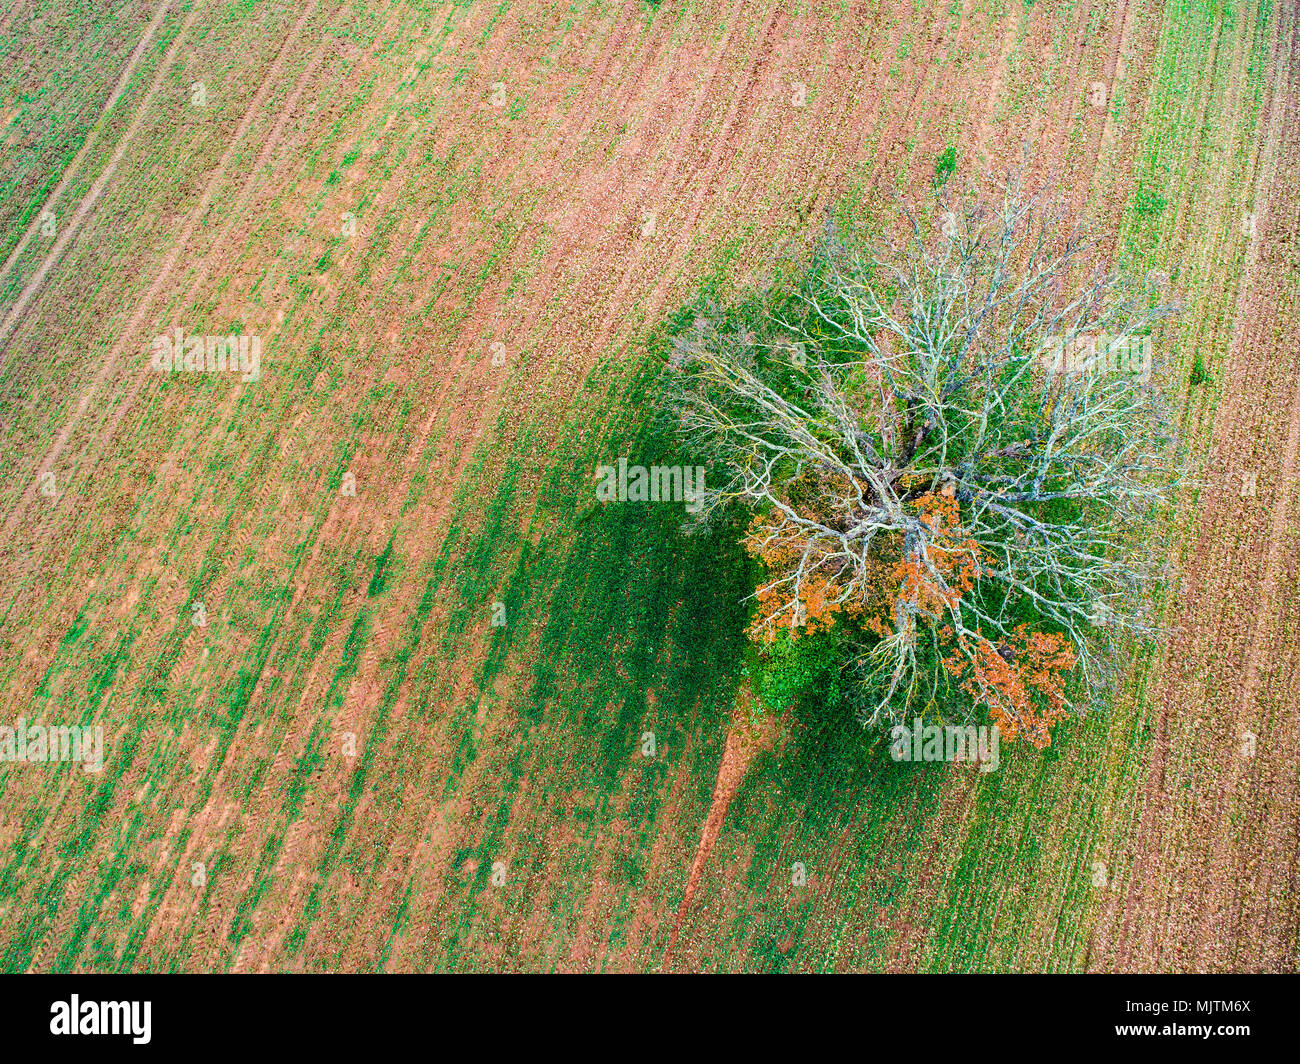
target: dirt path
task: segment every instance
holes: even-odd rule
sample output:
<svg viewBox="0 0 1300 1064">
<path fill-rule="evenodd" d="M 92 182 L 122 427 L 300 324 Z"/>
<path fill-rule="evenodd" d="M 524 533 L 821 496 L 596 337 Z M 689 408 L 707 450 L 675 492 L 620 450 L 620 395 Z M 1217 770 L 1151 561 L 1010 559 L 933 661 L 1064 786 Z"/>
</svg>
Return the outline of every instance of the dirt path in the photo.
<svg viewBox="0 0 1300 1064">
<path fill-rule="evenodd" d="M 756 756 L 773 745 L 778 729 L 778 721 L 770 715 L 754 715 L 753 695 L 746 680 L 738 689 L 709 809 L 688 878 L 684 896 L 679 907 L 662 964 L 663 971 L 684 965 L 675 955 L 680 933 L 706 869 L 709 857 L 720 833 L 728 810 Z"/>
</svg>

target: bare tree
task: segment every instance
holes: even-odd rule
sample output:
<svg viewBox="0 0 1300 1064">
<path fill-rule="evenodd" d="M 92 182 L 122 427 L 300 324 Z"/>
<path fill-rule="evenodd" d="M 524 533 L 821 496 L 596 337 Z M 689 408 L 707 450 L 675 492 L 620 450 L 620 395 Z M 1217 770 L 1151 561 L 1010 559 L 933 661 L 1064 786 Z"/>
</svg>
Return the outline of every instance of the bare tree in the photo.
<svg viewBox="0 0 1300 1064">
<path fill-rule="evenodd" d="M 830 223 L 805 278 L 790 291 L 768 291 L 739 312 L 708 305 L 673 343 L 673 408 L 686 435 L 726 472 L 707 492 L 706 510 L 735 499 L 755 509 L 760 551 L 790 560 L 770 572 L 757 597 L 768 608 L 756 626 L 798 627 L 809 582 L 829 590 L 833 607 L 860 607 L 880 591 L 882 559 L 910 576 L 888 589 L 888 618 L 852 661 L 870 698 L 861 706 L 864 722 L 880 725 L 929 700 L 961 663 L 970 666 L 983 701 L 993 703 L 980 662 L 992 651 L 1008 661 L 1024 619 L 1067 640 L 1078 669 L 1076 707 L 1099 692 L 1115 638 L 1122 633 L 1152 634 L 1156 627 L 1144 605 L 1158 569 L 1155 551 L 1145 548 L 1153 514 L 1168 503 L 1181 476 L 1152 368 L 1150 331 L 1155 323 L 1178 308 L 1161 302 L 1159 292 L 1089 263 L 1090 241 L 1012 172 L 987 204 L 970 197 L 959 210 L 937 201 L 930 221 L 908 212 L 908 239 L 864 238 Z"/>
</svg>

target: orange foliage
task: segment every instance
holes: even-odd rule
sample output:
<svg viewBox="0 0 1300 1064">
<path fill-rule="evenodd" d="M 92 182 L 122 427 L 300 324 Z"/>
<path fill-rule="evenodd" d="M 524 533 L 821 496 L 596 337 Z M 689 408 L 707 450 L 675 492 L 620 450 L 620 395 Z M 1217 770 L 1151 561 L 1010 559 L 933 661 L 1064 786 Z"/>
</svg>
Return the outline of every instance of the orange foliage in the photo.
<svg viewBox="0 0 1300 1064">
<path fill-rule="evenodd" d="M 891 633 L 884 620 L 892 613 L 888 587 L 896 587 L 893 603 L 907 603 L 935 620 L 959 604 L 980 578 L 987 559 L 973 538 L 963 532 L 958 500 L 947 491 L 923 493 L 912 504 L 929 533 L 925 564 L 917 557 L 905 557 L 892 564 L 878 559 L 874 564 L 878 576 L 867 580 L 864 592 L 837 603 L 850 571 L 830 559 L 830 553 L 773 515 L 755 516 L 743 542 L 748 553 L 763 563 L 772 579 L 779 579 L 803 562 L 804 574 L 796 602 L 789 584 L 775 590 L 769 583 L 757 590 L 758 613 L 746 632 L 750 639 L 770 641 L 781 626 L 795 635 L 829 629 L 839 614 L 856 619 L 882 639 Z M 961 637 L 961 647 L 942 663 L 952 676 L 966 674 L 960 685 L 976 704 L 985 704 L 1003 737 L 1011 741 L 1023 736 L 1040 750 L 1050 745 L 1052 726 L 1066 714 L 1065 679 L 1078 660 L 1073 646 L 1060 634 L 1031 632 L 1022 624 L 999 646 L 981 637 Z M 846 487 L 820 476 L 805 486 L 804 498 L 815 502 L 794 505 L 802 517 L 828 523 L 814 508 L 833 490 Z M 953 628 L 941 623 L 936 632 L 945 643 L 953 639 Z M 802 561 L 812 543 L 813 557 Z"/>
<path fill-rule="evenodd" d="M 972 673 L 961 685 L 975 702 L 988 705 L 991 718 L 1006 739 L 1013 740 L 1023 734 L 1035 747 L 1042 749 L 1051 744 L 1050 727 L 1067 714 L 1064 691 L 1065 677 L 1078 660 L 1075 651 L 1064 637 L 1055 633 L 1030 632 L 1022 624 L 1012 633 L 1007 645 L 996 647 L 985 639 L 973 645 L 974 660 Z M 943 663 L 954 676 L 966 670 L 968 662 L 955 653 Z"/>
<path fill-rule="evenodd" d="M 763 563 L 769 578 L 755 595 L 759 608 L 746 634 L 755 641 L 770 641 L 782 626 L 794 637 L 830 628 L 838 615 L 859 618 L 867 608 L 866 595 L 881 596 L 882 580 L 867 578 L 861 594 L 856 592 L 843 602 L 837 602 L 855 573 L 840 559 L 833 559 L 829 548 L 808 538 L 798 527 L 785 522 L 782 514 L 755 515 L 743 543 L 747 552 Z M 841 527 L 849 518 L 844 503 L 857 495 L 857 486 L 843 474 L 812 468 L 787 485 L 787 503 L 800 517 L 830 527 Z M 793 572 L 802 562 L 804 571 L 796 601 L 792 585 L 786 583 L 778 589 L 767 585 Z M 811 544 L 812 555 L 803 561 Z M 885 572 L 882 562 L 880 576 Z"/>
<path fill-rule="evenodd" d="M 883 639 L 891 633 L 885 621 L 892 612 L 888 588 L 896 588 L 892 603 L 904 602 L 936 620 L 955 607 L 980 579 L 987 557 L 974 539 L 963 531 L 958 500 L 948 491 L 924 493 L 911 503 L 930 534 L 925 553 L 928 564 L 914 555 L 894 562 L 875 561 L 876 578 L 867 580 L 864 592 L 837 603 L 849 571 L 830 559 L 829 551 L 813 543 L 813 556 L 803 563 L 805 573 L 795 602 L 789 584 L 776 589 L 767 584 L 756 592 L 759 609 L 746 634 L 755 641 L 770 641 L 782 626 L 794 636 L 831 628 L 838 614 L 854 618 Z M 1051 744 L 1051 727 L 1068 712 L 1064 694 L 1065 677 L 1076 665 L 1077 655 L 1062 635 L 1030 631 L 1022 624 L 1000 646 L 982 638 L 961 637 L 961 650 L 942 662 L 952 676 L 966 675 L 960 686 L 976 704 L 987 704 L 993 721 L 1009 741 L 1022 736 L 1041 750 Z M 755 516 L 743 542 L 748 553 L 763 563 L 772 579 L 779 579 L 800 564 L 812 541 L 774 515 Z M 847 488 L 833 478 L 817 475 L 802 486 L 805 503 L 792 505 L 801 516 L 829 523 L 815 508 L 833 491 Z M 954 635 L 951 626 L 939 625 L 938 636 L 947 643 Z"/>
<path fill-rule="evenodd" d="M 778 626 L 788 627 L 792 634 L 808 634 L 831 627 L 837 614 L 859 616 L 864 608 L 860 599 L 852 598 L 842 603 L 835 601 L 843 590 L 838 569 L 830 564 L 819 565 L 815 546 L 813 564 L 807 565 L 795 603 L 790 585 L 779 588 L 764 585 L 755 593 L 759 609 L 747 632 L 752 640 L 772 640 Z M 775 527 L 768 518 L 755 517 L 743 543 L 747 552 L 762 561 L 771 575 L 778 578 L 798 565 L 808 547 L 808 540 L 785 533 L 773 538 Z M 778 611 L 782 611 L 781 617 L 773 620 Z M 796 616 L 799 623 L 791 624 Z"/>
<path fill-rule="evenodd" d="M 957 500 L 950 495 L 927 492 L 915 501 L 920 520 L 930 531 L 933 540 L 927 547 L 928 566 L 918 557 L 905 557 L 895 565 L 894 577 L 899 586 L 899 599 L 911 603 L 924 613 L 939 615 L 946 609 L 955 606 L 964 594 L 972 589 L 980 575 L 979 548 L 974 539 L 961 534 L 960 515 Z M 946 586 L 941 586 L 933 577 L 937 572 Z"/>
</svg>

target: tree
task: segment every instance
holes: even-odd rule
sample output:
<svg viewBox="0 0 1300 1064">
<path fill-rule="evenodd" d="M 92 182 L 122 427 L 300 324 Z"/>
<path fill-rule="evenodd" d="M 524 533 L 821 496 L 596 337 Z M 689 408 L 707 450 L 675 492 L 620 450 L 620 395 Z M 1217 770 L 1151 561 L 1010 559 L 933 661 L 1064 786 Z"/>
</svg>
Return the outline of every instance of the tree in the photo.
<svg viewBox="0 0 1300 1064">
<path fill-rule="evenodd" d="M 1104 690 L 1119 638 L 1157 633 L 1147 605 L 1160 563 L 1150 537 L 1153 517 L 1170 502 L 1182 475 L 1150 356 L 1152 327 L 1178 308 L 1161 300 L 1159 291 L 1089 262 L 1093 244 L 1040 193 L 1029 194 L 1013 171 L 991 197 L 967 196 L 958 210 L 937 199 L 930 220 L 906 212 L 906 241 L 830 222 L 805 272 L 728 307 L 706 301 L 690 327 L 674 338 L 670 367 L 670 409 L 685 437 L 713 466 L 704 511 L 740 504 L 753 511 L 745 543 L 762 568 L 749 635 L 761 644 L 835 626 L 844 634 L 842 662 L 864 724 L 887 726 L 921 710 L 964 721 L 982 706 L 1009 736 L 1047 745 L 1052 722 L 1093 702 Z"/>
</svg>

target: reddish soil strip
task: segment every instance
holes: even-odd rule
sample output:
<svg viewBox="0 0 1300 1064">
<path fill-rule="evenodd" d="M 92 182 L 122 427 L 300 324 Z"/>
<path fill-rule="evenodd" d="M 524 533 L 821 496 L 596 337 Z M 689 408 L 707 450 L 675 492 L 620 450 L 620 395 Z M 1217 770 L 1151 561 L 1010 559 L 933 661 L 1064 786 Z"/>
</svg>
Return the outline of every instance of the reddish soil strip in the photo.
<svg viewBox="0 0 1300 1064">
<path fill-rule="evenodd" d="M 776 734 L 777 722 L 770 714 L 765 713 L 755 719 L 752 703 L 753 697 L 746 680 L 737 690 L 736 703 L 728 731 L 709 810 L 662 964 L 665 971 L 672 966 L 674 953 L 683 923 L 704 874 L 709 856 L 719 835 L 729 807 L 756 755 L 771 745 Z"/>
</svg>

